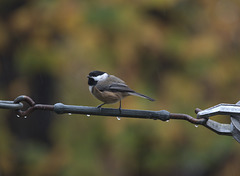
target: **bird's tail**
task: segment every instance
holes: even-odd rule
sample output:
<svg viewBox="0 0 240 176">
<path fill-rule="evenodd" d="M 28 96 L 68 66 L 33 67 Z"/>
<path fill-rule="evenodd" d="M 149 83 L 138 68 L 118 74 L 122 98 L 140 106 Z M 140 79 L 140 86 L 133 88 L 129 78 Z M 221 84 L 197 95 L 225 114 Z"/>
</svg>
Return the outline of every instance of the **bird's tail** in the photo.
<svg viewBox="0 0 240 176">
<path fill-rule="evenodd" d="M 129 92 L 130 95 L 138 96 L 149 100 L 151 101 L 155 101 L 155 100 L 145 95 L 135 92 Z"/>
</svg>

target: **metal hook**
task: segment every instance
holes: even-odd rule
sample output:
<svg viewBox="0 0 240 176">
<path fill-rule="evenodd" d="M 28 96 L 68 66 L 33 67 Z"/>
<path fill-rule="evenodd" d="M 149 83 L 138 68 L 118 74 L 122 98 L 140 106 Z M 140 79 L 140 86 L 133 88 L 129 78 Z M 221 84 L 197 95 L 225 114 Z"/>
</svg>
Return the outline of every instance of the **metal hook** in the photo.
<svg viewBox="0 0 240 176">
<path fill-rule="evenodd" d="M 20 117 L 24 117 L 26 116 L 34 110 L 34 107 L 36 103 L 29 97 L 24 95 L 22 95 L 18 97 L 14 100 L 14 104 L 15 103 L 25 102 L 30 106 L 24 111 L 20 109 L 16 110 L 16 112 Z"/>
</svg>

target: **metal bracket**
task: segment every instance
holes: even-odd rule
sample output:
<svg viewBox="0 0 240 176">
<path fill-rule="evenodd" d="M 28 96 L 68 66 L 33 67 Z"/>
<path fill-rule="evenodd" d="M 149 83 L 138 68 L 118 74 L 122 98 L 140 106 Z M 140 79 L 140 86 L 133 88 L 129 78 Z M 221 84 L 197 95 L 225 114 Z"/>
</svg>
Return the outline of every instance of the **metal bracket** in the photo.
<svg viewBox="0 0 240 176">
<path fill-rule="evenodd" d="M 233 136 L 234 139 L 240 143 L 240 100 L 238 103 L 234 104 L 219 104 L 215 106 L 209 108 L 205 110 L 198 112 L 197 117 L 198 118 L 203 118 L 208 119 L 206 123 L 204 126 L 219 134 Z M 230 118 L 231 122 L 230 124 L 225 124 L 219 123 L 208 118 L 216 115 L 228 115 L 232 118 Z"/>
</svg>

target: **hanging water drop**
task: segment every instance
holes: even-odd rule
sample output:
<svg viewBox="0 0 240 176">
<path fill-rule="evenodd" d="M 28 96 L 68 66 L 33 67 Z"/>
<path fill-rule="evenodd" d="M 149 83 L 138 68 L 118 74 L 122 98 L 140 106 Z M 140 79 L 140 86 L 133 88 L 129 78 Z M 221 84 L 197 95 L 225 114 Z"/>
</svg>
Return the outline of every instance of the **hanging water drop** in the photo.
<svg viewBox="0 0 240 176">
<path fill-rule="evenodd" d="M 195 125 L 196 129 L 198 126 L 199 125 Z"/>
<path fill-rule="evenodd" d="M 27 117 L 28 116 L 24 116 L 25 120 Z"/>
<path fill-rule="evenodd" d="M 166 120 L 166 122 L 169 122 L 169 120 Z"/>
<path fill-rule="evenodd" d="M 87 114 L 87 117 L 90 117 L 90 114 Z"/>
<path fill-rule="evenodd" d="M 19 116 L 21 115 L 17 115 L 17 118 L 21 117 Z"/>
<path fill-rule="evenodd" d="M 117 120 L 121 120 L 120 117 L 117 117 Z"/>
<path fill-rule="evenodd" d="M 68 115 L 72 115 L 72 113 L 68 113 Z"/>
</svg>

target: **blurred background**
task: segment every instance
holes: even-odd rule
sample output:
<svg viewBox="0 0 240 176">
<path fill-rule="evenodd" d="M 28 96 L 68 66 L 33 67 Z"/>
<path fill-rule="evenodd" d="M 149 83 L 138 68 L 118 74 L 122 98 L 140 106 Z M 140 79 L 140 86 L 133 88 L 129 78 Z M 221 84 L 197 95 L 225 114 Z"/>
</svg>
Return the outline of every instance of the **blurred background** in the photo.
<svg viewBox="0 0 240 176">
<path fill-rule="evenodd" d="M 240 81 L 239 71 L 240 65 L 240 0 L 150 0 L 146 1 L 108 0 L 51 0 L 0 0 L 0 100 L 13 100 L 21 94 L 29 95 L 36 103 L 51 104 L 61 102 L 65 104 L 95 106 L 101 104 L 89 93 L 86 76 L 92 70 L 101 70 L 117 76 L 126 81 L 131 88 L 156 99 L 153 103 L 137 97 L 129 97 L 122 101 L 123 108 L 157 110 L 165 109 L 174 113 L 186 113 L 196 117 L 193 110 L 198 107 L 204 109 L 223 102 L 232 103 L 239 101 Z M 119 121 L 114 117 L 108 117 L 77 115 L 57 115 L 52 112 L 37 111 L 32 114 L 27 119 L 17 118 L 14 111 L 0 109 L 0 176 L 74 176 L 83 175 L 150 176 L 165 175 L 174 176 L 239 175 L 240 146 L 232 137 L 220 136 L 201 126 L 197 127 L 185 121 L 172 120 L 168 123 L 160 121 L 132 119 L 123 118 Z M 218 121 L 229 123 L 229 118 L 219 117 Z M 117 108 L 118 104 L 105 106 Z"/>
</svg>

